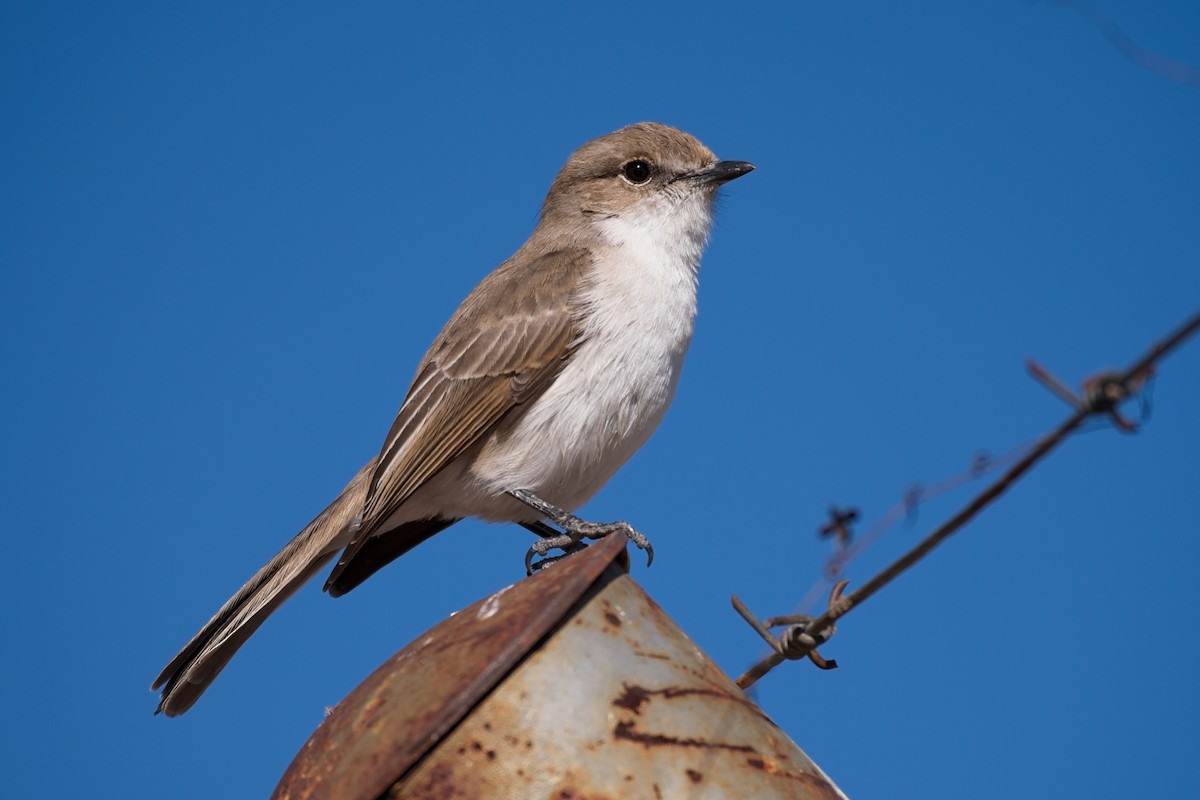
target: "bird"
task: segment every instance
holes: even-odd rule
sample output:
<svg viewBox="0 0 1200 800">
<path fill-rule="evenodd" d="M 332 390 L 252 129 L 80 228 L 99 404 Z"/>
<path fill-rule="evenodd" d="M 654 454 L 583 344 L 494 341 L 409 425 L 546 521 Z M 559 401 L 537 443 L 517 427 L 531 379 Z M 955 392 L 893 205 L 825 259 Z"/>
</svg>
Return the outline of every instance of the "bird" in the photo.
<svg viewBox="0 0 1200 800">
<path fill-rule="evenodd" d="M 718 188 L 756 168 L 750 162 L 720 160 L 694 136 L 661 123 L 642 122 L 593 139 L 575 150 L 553 179 L 530 238 L 473 289 L 444 326 L 423 358 L 379 453 L 358 471 L 338 496 L 241 587 L 165 667 L 150 688 L 161 693 L 156 712 L 173 718 L 189 710 L 247 639 L 291 595 L 337 557 L 323 589 L 333 596 L 345 594 L 391 561 L 463 518 L 521 524 L 543 537 L 527 554 L 577 550 L 585 539 L 620 532 L 648 550 L 648 540 L 626 522 L 593 524 L 570 513 L 591 498 L 649 438 L 671 403 L 694 329 L 699 265 L 709 237 Z"/>
</svg>

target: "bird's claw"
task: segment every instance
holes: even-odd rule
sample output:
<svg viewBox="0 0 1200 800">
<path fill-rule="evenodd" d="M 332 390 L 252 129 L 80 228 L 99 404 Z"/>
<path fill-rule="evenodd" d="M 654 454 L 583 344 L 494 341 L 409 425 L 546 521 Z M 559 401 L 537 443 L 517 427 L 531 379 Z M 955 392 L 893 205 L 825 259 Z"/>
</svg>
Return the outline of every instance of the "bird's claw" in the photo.
<svg viewBox="0 0 1200 800">
<path fill-rule="evenodd" d="M 512 490 L 510 495 L 536 510 L 564 531 L 561 535 L 544 537 L 533 544 L 526 555 L 525 562 L 528 575 L 586 547 L 584 540 L 594 540 L 618 533 L 647 553 L 647 567 L 653 562 L 654 550 L 648 538 L 625 521 L 602 523 L 586 521 L 547 502 L 525 490 Z M 563 549 L 562 556 L 546 557 L 549 550 Z M 542 556 L 541 560 L 535 563 L 534 556 Z"/>
</svg>

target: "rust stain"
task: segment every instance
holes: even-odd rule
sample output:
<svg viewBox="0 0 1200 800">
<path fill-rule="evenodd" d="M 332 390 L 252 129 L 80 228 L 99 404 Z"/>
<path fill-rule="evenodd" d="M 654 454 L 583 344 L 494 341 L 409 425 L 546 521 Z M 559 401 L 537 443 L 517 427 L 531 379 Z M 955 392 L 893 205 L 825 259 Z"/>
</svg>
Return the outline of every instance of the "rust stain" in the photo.
<svg viewBox="0 0 1200 800">
<path fill-rule="evenodd" d="M 650 734 L 637 731 L 634 721 L 619 722 L 615 727 L 612 735 L 617 739 L 623 739 L 641 744 L 648 747 L 669 745 L 707 749 L 720 749 L 735 752 L 756 753 L 755 748 L 749 745 L 737 745 L 728 743 L 712 742 L 697 739 L 673 737 L 660 734 Z"/>
<path fill-rule="evenodd" d="M 606 800 L 608 796 L 599 794 L 589 793 L 579 791 L 569 788 L 559 789 L 555 794 L 550 796 L 552 800 Z"/>
<path fill-rule="evenodd" d="M 395 786 L 388 793 L 388 797 L 397 798 L 405 796 L 425 798 L 452 798 L 457 796 L 461 797 L 461 787 L 455 786 L 455 776 L 453 768 L 446 764 L 435 765 L 428 775 L 425 781 L 418 785 L 409 788 L 408 792 L 398 793 Z"/>
<path fill-rule="evenodd" d="M 757 757 L 747 758 L 746 763 L 753 768 L 761 770 L 770 775 L 794 781 L 802 784 L 814 791 L 822 798 L 836 799 L 842 797 L 830 783 L 815 774 L 804 772 L 791 772 L 780 769 L 778 764 Z"/>
<path fill-rule="evenodd" d="M 752 708 L 757 711 L 757 707 L 747 700 L 717 689 L 667 687 L 660 689 L 649 689 L 638 685 L 623 684 L 623 692 L 612 702 L 613 706 L 627 709 L 636 714 L 640 714 L 641 708 L 651 697 L 656 695 L 668 700 L 691 696 L 704 696 L 733 701 Z"/>
<path fill-rule="evenodd" d="M 616 707 L 628 709 L 635 714 L 640 714 L 641 706 L 649 699 L 651 692 L 643 687 L 633 686 L 623 684 L 624 691 L 612 704 Z"/>
<path fill-rule="evenodd" d="M 614 627 L 621 628 L 622 621 L 619 615 L 614 611 L 613 604 L 607 599 L 602 599 L 601 602 L 602 613 L 608 623 Z"/>
</svg>

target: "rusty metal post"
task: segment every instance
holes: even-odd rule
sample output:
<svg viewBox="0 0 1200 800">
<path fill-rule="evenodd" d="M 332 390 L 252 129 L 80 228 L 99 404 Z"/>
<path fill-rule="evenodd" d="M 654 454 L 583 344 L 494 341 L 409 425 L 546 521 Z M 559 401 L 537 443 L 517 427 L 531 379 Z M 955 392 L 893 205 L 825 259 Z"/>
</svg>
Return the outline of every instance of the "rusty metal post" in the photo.
<svg viewBox="0 0 1200 800">
<path fill-rule="evenodd" d="M 623 539 L 611 536 L 583 552 L 503 590 L 450 617 L 391 658 L 335 708 L 297 755 L 273 795 L 280 800 L 407 798 L 757 798 L 843 798 L 842 793 L 682 631 L 628 575 Z"/>
</svg>

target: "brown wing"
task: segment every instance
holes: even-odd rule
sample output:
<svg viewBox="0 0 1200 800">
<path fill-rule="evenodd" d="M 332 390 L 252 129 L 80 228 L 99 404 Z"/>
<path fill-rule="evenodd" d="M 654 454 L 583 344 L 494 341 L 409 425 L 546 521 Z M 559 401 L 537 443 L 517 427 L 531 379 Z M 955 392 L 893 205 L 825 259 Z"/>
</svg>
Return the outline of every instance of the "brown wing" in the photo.
<svg viewBox="0 0 1200 800">
<path fill-rule="evenodd" d="M 367 539 L 377 532 L 416 489 L 483 437 L 512 409 L 539 396 L 563 367 L 580 342 L 579 293 L 590 258 L 587 250 L 557 250 L 531 260 L 514 257 L 488 276 L 463 303 L 430 348 L 382 448 L 358 527 L 326 583 L 327 589 L 335 583 Z"/>
</svg>

